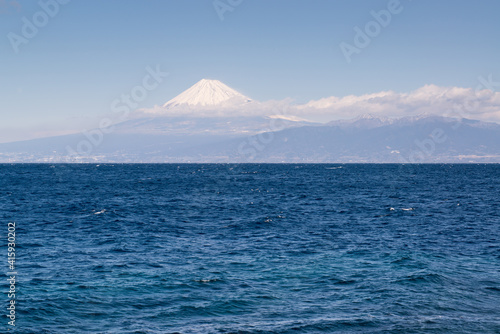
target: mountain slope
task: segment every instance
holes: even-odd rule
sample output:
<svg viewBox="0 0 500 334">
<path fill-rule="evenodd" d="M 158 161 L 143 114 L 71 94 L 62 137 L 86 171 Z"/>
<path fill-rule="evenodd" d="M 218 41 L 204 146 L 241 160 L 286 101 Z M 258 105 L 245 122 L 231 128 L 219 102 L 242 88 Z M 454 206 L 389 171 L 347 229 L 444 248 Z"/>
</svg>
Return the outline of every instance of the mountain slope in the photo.
<svg viewBox="0 0 500 334">
<path fill-rule="evenodd" d="M 274 125 L 278 124 L 280 128 L 286 128 L 317 124 L 312 122 L 298 121 L 262 116 L 230 117 L 181 117 L 177 116 L 165 117 L 155 117 L 147 117 L 129 120 L 115 125 L 115 133 L 128 134 L 145 134 L 168 135 L 176 134 L 189 136 L 195 134 L 218 135 L 227 135 L 234 136 L 251 135 L 272 130 Z"/>
</svg>

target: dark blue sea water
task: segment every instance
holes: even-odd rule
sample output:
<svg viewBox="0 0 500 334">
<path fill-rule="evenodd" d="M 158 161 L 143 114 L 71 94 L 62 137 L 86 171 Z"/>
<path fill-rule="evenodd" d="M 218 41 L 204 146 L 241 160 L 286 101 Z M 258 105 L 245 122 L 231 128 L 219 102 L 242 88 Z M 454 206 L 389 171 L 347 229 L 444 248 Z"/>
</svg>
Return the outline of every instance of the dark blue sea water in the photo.
<svg viewBox="0 0 500 334">
<path fill-rule="evenodd" d="M 2 272 L 8 273 L 6 243 L 8 222 L 16 222 L 16 328 L 7 332 L 7 293 L 3 294 L 0 332 L 33 333 L 372 333 L 500 333 L 500 165 L 335 165 L 329 164 L 213 165 L 209 164 L 123 165 L 0 165 L 0 210 L 2 237 Z M 4 280 L 1 291 L 9 290 Z"/>
</svg>

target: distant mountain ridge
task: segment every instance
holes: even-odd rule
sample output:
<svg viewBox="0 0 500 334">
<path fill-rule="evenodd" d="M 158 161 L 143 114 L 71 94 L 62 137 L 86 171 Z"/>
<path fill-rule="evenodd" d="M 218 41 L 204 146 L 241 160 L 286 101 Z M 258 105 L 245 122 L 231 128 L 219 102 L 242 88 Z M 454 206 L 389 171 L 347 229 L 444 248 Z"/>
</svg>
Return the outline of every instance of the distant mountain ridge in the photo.
<svg viewBox="0 0 500 334">
<path fill-rule="evenodd" d="M 68 153 L 66 146 L 77 147 L 78 143 L 87 139 L 82 135 L 62 136 L 0 145 L 0 162 L 110 162 L 114 163 L 141 162 L 171 162 L 226 163 L 259 162 L 318 163 L 329 162 L 352 163 L 459 163 L 500 162 L 500 125 L 465 119 L 457 119 L 424 115 L 420 117 L 408 117 L 397 119 L 383 119 L 367 116 L 348 121 L 332 122 L 325 124 L 302 124 L 295 122 L 276 124 L 273 131 L 272 118 L 245 118 L 223 119 L 212 118 L 195 120 L 193 124 L 180 119 L 168 125 L 174 128 L 147 132 L 135 132 L 131 130 L 136 122 L 118 124 L 116 132 L 106 135 L 102 143 L 89 153 L 74 155 Z M 138 121 L 141 122 L 158 123 L 156 119 Z M 252 131 L 241 131 L 244 125 L 250 127 Z M 238 131 L 232 131 L 231 122 Z"/>
</svg>

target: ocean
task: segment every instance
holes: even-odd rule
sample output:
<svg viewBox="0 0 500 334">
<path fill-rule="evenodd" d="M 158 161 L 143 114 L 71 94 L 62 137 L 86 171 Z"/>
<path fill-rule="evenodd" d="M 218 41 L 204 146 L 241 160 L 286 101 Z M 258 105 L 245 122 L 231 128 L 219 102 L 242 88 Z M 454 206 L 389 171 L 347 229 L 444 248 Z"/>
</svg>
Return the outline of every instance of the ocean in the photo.
<svg viewBox="0 0 500 334">
<path fill-rule="evenodd" d="M 2 280 L 3 303 L 0 327 L 1 333 L 236 333 L 240 334 L 273 333 L 500 333 L 500 165 L 296 164 L 4 164 L 0 166 L 0 213 L 3 233 L 1 247 L 3 273 L 16 281 Z M 8 308 L 12 299 L 15 303 L 14 323 Z M 15 249 L 6 248 L 12 239 L 12 227 L 15 231 Z M 9 251 L 15 251 L 15 261 L 8 264 Z M 8 296 L 14 285 L 15 296 Z"/>
</svg>

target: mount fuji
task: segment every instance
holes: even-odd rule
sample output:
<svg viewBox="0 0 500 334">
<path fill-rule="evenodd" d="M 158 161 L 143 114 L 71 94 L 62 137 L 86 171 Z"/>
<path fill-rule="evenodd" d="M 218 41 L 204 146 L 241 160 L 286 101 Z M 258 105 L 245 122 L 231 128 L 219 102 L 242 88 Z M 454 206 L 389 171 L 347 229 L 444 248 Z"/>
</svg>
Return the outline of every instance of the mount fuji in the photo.
<svg viewBox="0 0 500 334">
<path fill-rule="evenodd" d="M 134 134 L 179 135 L 187 136 L 194 135 L 238 136 L 245 135 L 253 135 L 268 131 L 279 118 L 281 128 L 286 128 L 316 124 L 291 116 L 284 115 L 275 108 L 271 108 L 267 105 L 251 99 L 218 80 L 203 79 L 164 104 L 160 107 L 140 111 L 131 119 L 115 125 L 115 132 L 122 134 Z"/>
<path fill-rule="evenodd" d="M 176 107 L 183 106 L 206 108 L 214 108 L 222 106 L 231 106 L 235 107 L 244 105 L 253 102 L 252 100 L 218 80 L 202 79 L 191 87 L 185 91 L 164 104 L 163 107 L 168 110 Z"/>
</svg>

